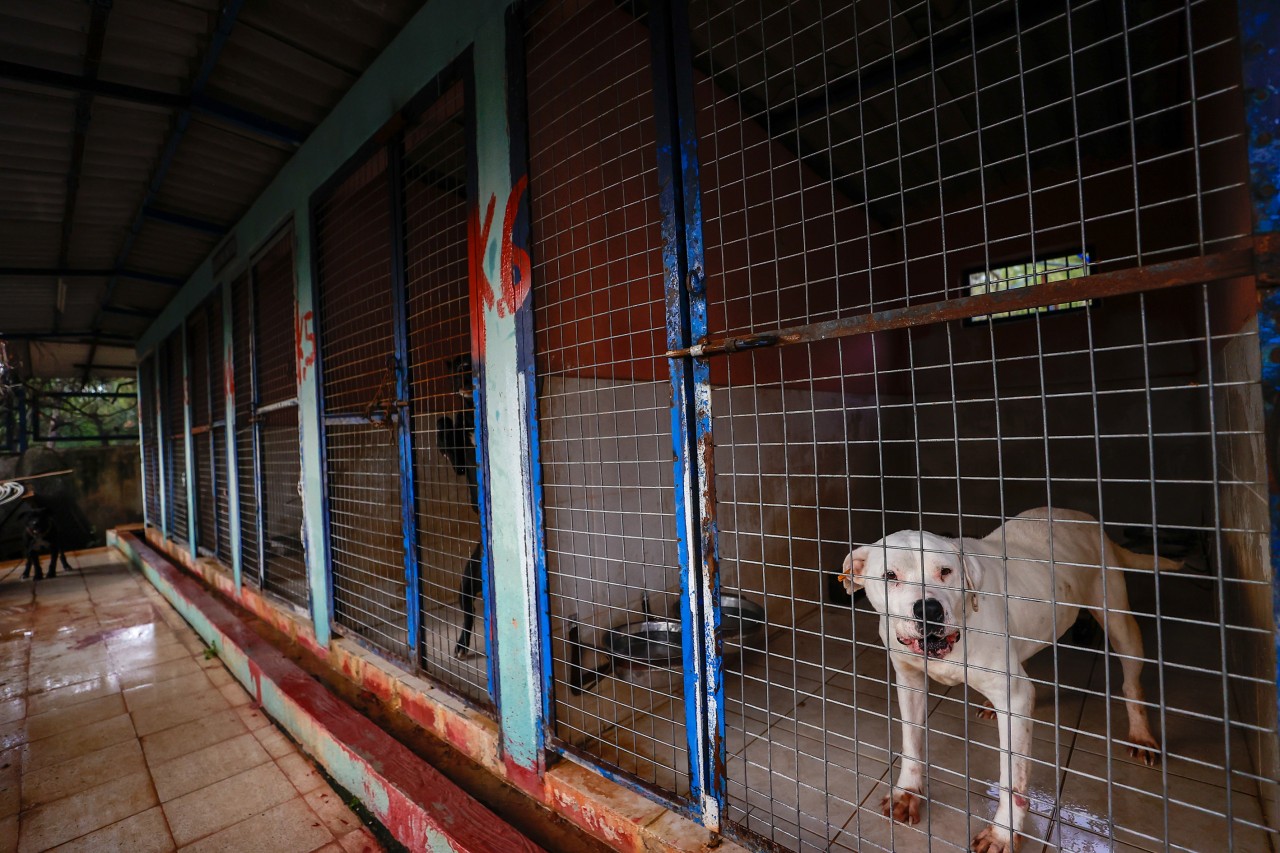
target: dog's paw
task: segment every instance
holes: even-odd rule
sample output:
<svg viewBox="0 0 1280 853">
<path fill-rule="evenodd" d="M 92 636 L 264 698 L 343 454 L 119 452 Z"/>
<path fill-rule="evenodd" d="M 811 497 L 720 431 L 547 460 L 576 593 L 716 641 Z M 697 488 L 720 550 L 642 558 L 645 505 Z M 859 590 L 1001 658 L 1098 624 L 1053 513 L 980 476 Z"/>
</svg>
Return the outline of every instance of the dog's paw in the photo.
<svg viewBox="0 0 1280 853">
<path fill-rule="evenodd" d="M 1161 753 L 1159 745 L 1151 735 L 1135 735 L 1131 733 L 1129 737 L 1128 752 L 1130 756 L 1140 760 L 1148 767 L 1155 767 L 1159 765 L 1161 760 Z"/>
<path fill-rule="evenodd" d="M 899 790 L 894 794 L 884 796 L 881 805 L 882 814 L 900 823 L 915 824 L 920 823 L 920 802 L 919 791 L 909 790 Z"/>
<path fill-rule="evenodd" d="M 999 828 L 993 825 L 989 825 L 972 839 L 971 849 L 972 853 L 1013 853 L 1016 849 L 1016 839 L 1007 829 Z"/>
<path fill-rule="evenodd" d="M 981 707 L 976 712 L 979 719 L 991 721 L 995 721 L 998 716 L 992 704 L 988 701 Z"/>
</svg>

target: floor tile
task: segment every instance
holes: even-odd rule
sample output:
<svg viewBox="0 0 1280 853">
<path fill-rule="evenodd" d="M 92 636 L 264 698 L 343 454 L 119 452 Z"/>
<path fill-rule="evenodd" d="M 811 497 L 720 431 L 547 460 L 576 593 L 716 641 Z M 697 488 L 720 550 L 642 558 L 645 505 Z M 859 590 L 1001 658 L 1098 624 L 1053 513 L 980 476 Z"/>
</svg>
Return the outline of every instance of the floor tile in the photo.
<svg viewBox="0 0 1280 853">
<path fill-rule="evenodd" d="M 15 698 L 4 701 L 0 701 L 0 724 L 7 723 L 23 719 L 27 713 L 27 700 L 23 698 Z"/>
<path fill-rule="evenodd" d="M 1166 842 L 1197 850 L 1263 850 L 1268 843 L 1265 834 L 1229 818 L 1264 824 L 1258 799 L 1235 791 L 1232 796 L 1228 815 L 1226 792 L 1221 785 L 1211 785 L 1114 759 L 1109 764 L 1105 757 L 1079 750 L 1071 756 L 1062 786 L 1062 826 L 1108 838 L 1108 827 L 1112 827 L 1115 840 L 1150 849 L 1164 849 Z M 1228 845 L 1229 830 L 1232 844 Z"/>
<path fill-rule="evenodd" d="M 113 674 L 106 674 L 86 681 L 61 688 L 28 695 L 28 712 L 33 715 L 45 713 L 120 692 L 119 677 Z"/>
<path fill-rule="evenodd" d="M 366 828 L 361 827 L 346 834 L 338 840 L 344 853 L 379 853 L 383 849 L 381 845 Z"/>
<path fill-rule="evenodd" d="M 27 773 L 22 779 L 22 799 L 24 809 L 55 801 L 107 782 L 118 777 L 147 770 L 138 740 L 128 739 L 114 745 Z"/>
<path fill-rule="evenodd" d="M 224 710 L 228 707 L 225 699 L 215 690 L 211 689 L 185 699 L 181 703 L 167 704 L 147 708 L 131 713 L 138 735 L 143 736 L 203 717 L 214 712 Z"/>
<path fill-rule="evenodd" d="M 122 693 L 131 714 L 153 707 L 172 704 L 198 694 L 212 691 L 216 689 L 202 671 L 192 673 L 164 681 L 127 688 Z"/>
<path fill-rule="evenodd" d="M 255 729 L 254 734 L 272 758 L 278 758 L 296 752 L 296 748 L 291 740 L 278 729 L 272 726 Z"/>
<path fill-rule="evenodd" d="M 72 797 L 39 807 L 22 815 L 19 842 L 19 853 L 31 853 L 51 848 L 143 811 L 157 804 L 149 775 L 144 771 L 119 778 L 79 793 Z"/>
<path fill-rule="evenodd" d="M 178 757 L 151 767 L 152 776 L 161 802 L 166 802 L 272 760 L 252 734 L 246 732 L 242 735 Z"/>
<path fill-rule="evenodd" d="M 179 756 L 243 735 L 249 731 L 235 710 L 226 709 L 163 731 L 148 735 L 141 739 L 143 749 L 149 763 L 154 766 Z"/>
<path fill-rule="evenodd" d="M 221 686 L 218 690 L 231 707 L 236 707 L 251 704 L 254 700 L 252 696 L 237 682 Z"/>
<path fill-rule="evenodd" d="M 251 730 L 257 730 L 269 724 L 269 720 L 259 707 L 253 704 L 249 705 L 239 706 L 234 709 L 236 713 L 246 727 Z"/>
<path fill-rule="evenodd" d="M 320 819 L 300 796 L 253 816 L 183 848 L 184 853 L 239 853 L 250 849 L 268 850 L 278 853 L 309 853 L 333 842 L 333 836 Z"/>
<path fill-rule="evenodd" d="M 136 737 L 130 716 L 125 713 L 115 717 L 88 725 L 82 728 L 64 732 L 27 744 L 24 760 L 24 772 L 29 772 Z"/>
<path fill-rule="evenodd" d="M 294 752 L 283 756 L 276 760 L 277 764 L 294 785 L 300 794 L 306 794 L 326 784 L 318 769 L 307 757 L 298 752 Z"/>
<path fill-rule="evenodd" d="M 154 807 L 54 848 L 55 853 L 104 853 L 108 851 L 118 851 L 132 853 L 165 853 L 176 849 L 171 837 L 161 808 Z"/>
<path fill-rule="evenodd" d="M 20 829 L 19 824 L 19 818 L 16 813 L 8 817 L 0 818 L 0 853 L 16 853 Z"/>
<path fill-rule="evenodd" d="M 22 783 L 20 746 L 0 752 L 0 818 L 16 815 L 21 810 L 21 797 Z"/>
<path fill-rule="evenodd" d="M 35 741 L 64 732 L 83 728 L 87 726 L 125 713 L 125 704 L 120 694 L 113 693 L 102 697 L 29 717 L 27 721 L 28 741 Z"/>
<path fill-rule="evenodd" d="M 180 847 L 268 810 L 278 804 L 296 798 L 297 794 L 292 785 L 274 763 L 267 763 L 228 778 L 164 804 L 164 810 L 175 841 Z"/>
<path fill-rule="evenodd" d="M 180 658 L 155 665 L 127 670 L 117 670 L 116 675 L 122 688 L 126 689 L 140 685 L 160 682 L 200 671 L 200 667 L 191 658 Z"/>
<path fill-rule="evenodd" d="M 303 797 L 311 809 L 323 822 L 330 832 L 339 837 L 361 826 L 361 822 L 332 789 L 325 786 L 307 794 Z"/>
</svg>

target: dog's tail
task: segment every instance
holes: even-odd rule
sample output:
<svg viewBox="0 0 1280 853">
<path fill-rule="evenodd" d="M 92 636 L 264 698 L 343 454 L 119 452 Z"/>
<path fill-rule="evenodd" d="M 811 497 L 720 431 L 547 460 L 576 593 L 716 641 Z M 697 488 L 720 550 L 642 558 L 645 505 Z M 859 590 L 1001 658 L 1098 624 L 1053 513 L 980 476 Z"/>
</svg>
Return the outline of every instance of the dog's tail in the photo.
<svg viewBox="0 0 1280 853">
<path fill-rule="evenodd" d="M 1120 565 L 1125 568 L 1140 570 L 1153 570 L 1167 572 L 1179 571 L 1183 568 L 1184 563 L 1169 558 L 1133 552 L 1114 543 L 1111 543 Z"/>
</svg>

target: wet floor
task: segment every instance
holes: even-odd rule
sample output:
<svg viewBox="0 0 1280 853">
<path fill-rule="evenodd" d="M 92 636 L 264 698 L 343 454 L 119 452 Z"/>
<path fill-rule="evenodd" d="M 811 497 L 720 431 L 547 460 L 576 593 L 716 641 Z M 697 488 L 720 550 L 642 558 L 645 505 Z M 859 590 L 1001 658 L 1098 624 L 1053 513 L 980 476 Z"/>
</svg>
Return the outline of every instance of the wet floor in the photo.
<svg viewBox="0 0 1280 853">
<path fill-rule="evenodd" d="M 379 844 L 297 747 L 262 714 L 251 698 L 171 607 L 115 552 L 103 549 L 70 555 L 75 570 L 37 584 L 20 580 L 20 569 L 0 563 L 0 853 L 45 851 L 271 851 L 278 853 L 381 851 Z"/>
</svg>

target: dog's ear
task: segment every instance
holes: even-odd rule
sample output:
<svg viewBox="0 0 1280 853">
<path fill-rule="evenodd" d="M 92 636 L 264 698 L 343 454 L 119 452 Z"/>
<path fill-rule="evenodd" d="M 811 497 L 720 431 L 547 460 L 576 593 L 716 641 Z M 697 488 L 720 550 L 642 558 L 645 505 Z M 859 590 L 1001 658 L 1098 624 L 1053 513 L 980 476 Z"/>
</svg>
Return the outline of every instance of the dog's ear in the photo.
<svg viewBox="0 0 1280 853">
<path fill-rule="evenodd" d="M 856 589 L 862 587 L 864 580 L 864 574 L 867 560 L 870 554 L 870 546 L 863 546 L 850 552 L 843 562 L 842 572 L 839 577 L 848 592 L 852 595 Z"/>
<path fill-rule="evenodd" d="M 979 610 L 979 597 L 975 590 L 979 588 L 982 580 L 984 569 L 980 561 L 970 554 L 963 554 L 962 558 L 964 586 L 974 613 Z"/>
</svg>

